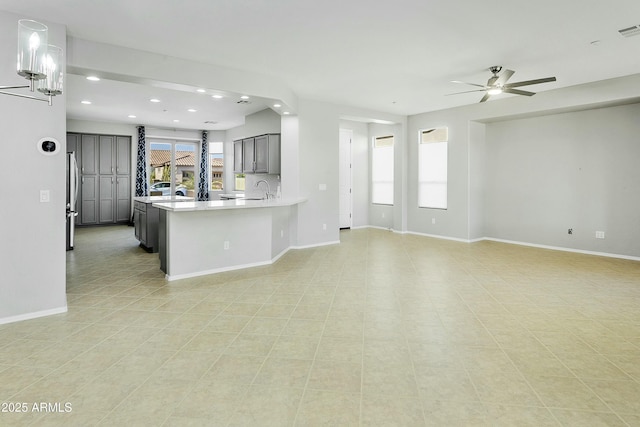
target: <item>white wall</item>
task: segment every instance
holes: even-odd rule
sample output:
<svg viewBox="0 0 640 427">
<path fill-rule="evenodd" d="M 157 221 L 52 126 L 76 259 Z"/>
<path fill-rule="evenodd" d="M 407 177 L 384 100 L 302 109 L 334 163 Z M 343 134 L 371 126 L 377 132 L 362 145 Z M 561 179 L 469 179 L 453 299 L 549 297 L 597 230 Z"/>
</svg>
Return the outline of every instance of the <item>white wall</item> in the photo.
<svg viewBox="0 0 640 427">
<path fill-rule="evenodd" d="M 306 246 L 339 241 L 339 113 L 332 105 L 315 101 L 305 100 L 299 100 L 299 195 L 308 198 L 307 202 L 298 205 L 297 246 Z M 324 185 L 326 190 L 320 189 L 320 185 Z"/>
<path fill-rule="evenodd" d="M 472 121 L 469 124 L 469 159 L 468 157 L 469 177 L 469 215 L 468 219 L 469 235 L 470 240 L 480 239 L 485 237 L 485 204 L 486 157 L 485 124 Z"/>
<path fill-rule="evenodd" d="M 80 120 L 68 119 L 66 120 L 67 127 L 67 132 L 103 134 L 110 135 L 131 136 L 133 142 L 137 142 L 137 127 L 133 125 L 124 123 L 101 122 Z"/>
<path fill-rule="evenodd" d="M 640 181 L 640 138 L 640 104 L 622 106 L 491 123 L 486 125 L 485 235 L 495 238 L 630 256 L 640 256 L 640 193 L 637 188 Z M 595 231 L 605 231 L 605 240 L 595 238 Z M 568 228 L 573 228 L 573 235 L 568 234 Z"/>
<path fill-rule="evenodd" d="M 4 95 L 0 95 L 0 114 L 3 118 L 0 128 L 0 144 L 4 159 L 0 172 L 0 180 L 7 189 L 0 213 L 0 323 L 4 323 L 53 313 L 66 311 L 65 260 L 65 208 L 66 204 L 65 175 L 66 130 L 65 125 L 65 95 L 54 97 L 52 107 L 46 103 Z M 24 18 L 34 18 L 0 12 L 0 81 L 2 85 L 27 84 L 26 80 L 16 74 L 17 20 Z M 63 144 L 59 153 L 52 156 L 45 156 L 37 151 L 37 142 L 44 137 L 53 137 Z M 66 29 L 62 25 L 46 22 L 49 28 L 49 43 L 65 47 Z M 50 190 L 50 203 L 40 203 L 39 195 L 41 190 Z M 13 91 L 30 95 L 28 88 Z"/>
<path fill-rule="evenodd" d="M 626 77 L 538 93 L 533 97 L 509 97 L 452 109 L 425 113 L 409 117 L 407 142 L 408 154 L 407 210 L 409 231 L 465 240 L 487 237 L 551 246 L 629 256 L 639 256 L 638 240 L 632 230 L 639 230 L 637 219 L 638 201 L 629 190 L 621 191 L 639 178 L 626 163 L 637 158 L 637 109 L 623 106 L 640 100 L 640 74 Z M 449 129 L 449 208 L 445 210 L 417 209 L 417 143 L 419 129 L 446 125 Z M 598 162 L 587 177 L 584 171 L 567 184 L 557 172 L 545 176 L 527 175 L 537 165 L 532 159 L 563 172 L 562 166 L 577 167 L 573 162 Z M 532 176 L 539 180 L 536 190 L 543 193 L 535 197 L 556 197 L 545 201 L 557 207 L 542 210 L 516 191 L 511 191 L 508 198 L 498 197 L 509 183 L 534 191 L 531 184 Z M 610 140 L 609 135 L 617 140 L 616 150 L 606 153 L 598 152 L 596 141 Z M 546 155 L 530 156 L 525 147 L 548 148 Z M 595 241 L 590 234 L 596 230 L 607 232 L 605 240 Z M 567 228 L 579 229 L 582 234 L 566 239 Z M 589 192 L 597 191 L 595 198 L 584 196 L 583 185 L 590 187 Z M 616 207 L 615 213 L 600 207 L 613 202 Z M 591 141 L 591 157 L 587 157 L 585 141 Z M 562 141 L 546 138 L 549 132 L 556 134 Z M 549 146 L 539 140 L 545 138 L 558 144 Z M 563 149 L 568 158 L 555 161 Z M 560 193 L 561 185 L 555 181 L 565 182 L 564 193 Z M 557 234 L 548 228 L 560 229 L 563 234 Z M 625 173 L 625 179 L 612 173 Z M 583 129 L 590 129 L 588 136 Z M 611 165 L 621 164 L 620 169 Z M 575 218 L 579 211 L 582 218 Z M 555 177 L 552 185 L 548 180 Z M 586 240 L 579 236 L 589 236 Z"/>
</svg>

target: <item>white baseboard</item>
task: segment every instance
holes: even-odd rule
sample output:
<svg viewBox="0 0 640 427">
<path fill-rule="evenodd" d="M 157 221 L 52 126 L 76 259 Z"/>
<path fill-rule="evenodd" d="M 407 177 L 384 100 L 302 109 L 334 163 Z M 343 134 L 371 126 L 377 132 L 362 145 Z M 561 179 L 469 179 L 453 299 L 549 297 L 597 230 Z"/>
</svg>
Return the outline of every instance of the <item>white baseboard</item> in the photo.
<svg viewBox="0 0 640 427">
<path fill-rule="evenodd" d="M 468 239 L 465 239 L 447 236 L 439 235 L 424 233 L 419 232 L 407 231 L 406 234 L 416 235 L 421 236 L 440 239 L 454 241 L 466 243 L 471 243 L 472 241 Z"/>
<path fill-rule="evenodd" d="M 57 314 L 66 313 L 68 310 L 67 305 L 58 308 L 23 314 L 4 318 L 0 318 L 0 325 L 38 318 Z"/>
<path fill-rule="evenodd" d="M 282 251 L 270 260 L 255 263 L 243 264 L 227 267 L 223 267 L 215 269 L 205 270 L 191 273 L 172 275 L 165 274 L 165 279 L 168 281 L 172 281 L 190 278 L 219 273 L 237 270 L 274 264 L 291 249 L 304 249 L 324 246 L 336 244 L 340 244 L 340 241 L 332 241 L 312 245 L 300 246 L 290 246 Z"/>
<path fill-rule="evenodd" d="M 291 245 L 290 249 L 305 249 L 319 247 L 337 244 L 341 243 L 340 242 L 339 240 L 335 241 L 323 242 L 321 243 L 308 245 L 292 246 Z"/>
<path fill-rule="evenodd" d="M 219 268 L 200 271 L 189 273 L 172 275 L 166 274 L 165 277 L 167 281 L 172 281 L 196 277 L 213 274 L 243 269 L 268 265 L 272 265 L 273 261 L 264 261 L 255 263 L 243 264 L 227 267 L 223 267 Z"/>
<path fill-rule="evenodd" d="M 627 260 L 640 261 L 640 257 L 618 254 L 577 249 L 573 248 L 546 245 L 502 239 L 489 237 L 485 237 L 477 240 L 491 241 L 502 243 L 546 249 L 567 252 L 577 253 L 612 258 L 625 259 Z"/>
<path fill-rule="evenodd" d="M 526 242 L 508 240 L 489 237 L 484 237 L 472 239 L 465 239 L 440 235 L 431 234 L 411 231 L 406 231 L 402 232 L 387 228 L 376 226 L 359 226 L 358 229 L 370 228 L 383 230 L 401 234 L 408 234 L 434 238 L 467 243 L 475 243 L 483 241 L 492 241 L 509 244 L 553 250 L 576 253 L 613 258 L 640 261 L 640 257 L 618 254 L 585 250 L 563 247 L 538 244 Z"/>
</svg>

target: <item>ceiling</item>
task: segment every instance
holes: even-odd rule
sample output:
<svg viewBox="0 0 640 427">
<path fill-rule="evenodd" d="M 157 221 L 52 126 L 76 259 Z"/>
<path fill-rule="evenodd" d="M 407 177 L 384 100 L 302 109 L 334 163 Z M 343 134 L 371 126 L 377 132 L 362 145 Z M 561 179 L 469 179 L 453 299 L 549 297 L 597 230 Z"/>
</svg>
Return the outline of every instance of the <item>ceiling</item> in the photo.
<svg viewBox="0 0 640 427">
<path fill-rule="evenodd" d="M 364 0 L 189 0 L 185 1 L 119 0 L 92 2 L 81 0 L 2 0 L 1 9 L 39 19 L 65 24 L 71 37 L 132 48 L 245 71 L 255 71 L 281 79 L 299 97 L 396 114 L 407 115 L 475 103 L 482 97 L 481 93 L 446 95 L 474 88 L 450 82 L 454 80 L 483 84 L 490 77 L 489 66 L 498 65 L 517 71 L 509 82 L 556 76 L 557 82 L 529 86 L 525 89 L 536 92 L 640 73 L 640 36 L 625 38 L 617 30 L 640 24 L 640 2 L 636 0 L 584 1 L 579 3 L 553 0 L 474 1 L 416 0 L 376 1 Z M 239 116 L 268 107 L 271 100 L 253 99 L 251 104 L 236 104 L 239 94 L 230 94 L 222 100 L 213 100 L 209 94 L 189 93 L 116 81 L 87 82 L 82 76 L 69 75 L 67 81 L 68 117 L 95 120 L 136 114 L 135 123 L 155 124 L 151 120 L 179 119 L 175 127 L 202 129 L 202 122 L 209 120 L 218 122 L 217 128 L 233 127 Z M 97 100 L 87 108 L 78 101 L 90 96 Z M 161 99 L 162 103 L 150 106 L 149 97 Z M 490 101 L 513 95 L 498 95 Z M 195 113 L 186 112 L 187 107 L 197 109 Z"/>
</svg>

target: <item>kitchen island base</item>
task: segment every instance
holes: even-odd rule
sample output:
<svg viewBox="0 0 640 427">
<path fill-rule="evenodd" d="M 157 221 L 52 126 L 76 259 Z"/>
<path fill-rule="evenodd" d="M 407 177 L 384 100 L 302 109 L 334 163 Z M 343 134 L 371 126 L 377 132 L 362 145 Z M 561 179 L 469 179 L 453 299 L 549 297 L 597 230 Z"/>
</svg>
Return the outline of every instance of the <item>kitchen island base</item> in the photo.
<svg viewBox="0 0 640 427">
<path fill-rule="evenodd" d="M 159 226 L 159 252 L 161 268 L 169 281 L 233 270 L 271 264 L 286 252 L 291 245 L 290 221 L 297 215 L 297 203 L 259 202 L 254 203 L 246 202 L 224 201 L 219 203 L 220 208 L 169 209 L 157 204 L 160 209 Z M 212 206 L 212 201 L 206 206 Z"/>
</svg>

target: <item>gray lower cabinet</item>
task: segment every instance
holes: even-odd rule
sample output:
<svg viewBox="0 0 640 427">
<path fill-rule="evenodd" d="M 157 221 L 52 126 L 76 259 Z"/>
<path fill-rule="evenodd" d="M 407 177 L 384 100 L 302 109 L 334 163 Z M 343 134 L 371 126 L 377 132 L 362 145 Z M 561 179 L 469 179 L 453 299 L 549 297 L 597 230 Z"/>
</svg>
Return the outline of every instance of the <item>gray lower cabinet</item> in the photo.
<svg viewBox="0 0 640 427">
<path fill-rule="evenodd" d="M 131 136 L 126 136 L 67 133 L 67 151 L 75 152 L 79 170 L 79 187 L 77 207 L 79 215 L 76 219 L 76 225 L 90 225 L 120 223 L 130 222 L 131 218 Z"/>
<path fill-rule="evenodd" d="M 153 207 L 151 203 L 145 203 L 136 200 L 134 203 L 134 231 L 136 239 L 140 242 L 141 246 L 145 248 L 149 252 L 158 252 L 159 248 L 158 242 L 159 212 L 158 208 Z"/>
</svg>

